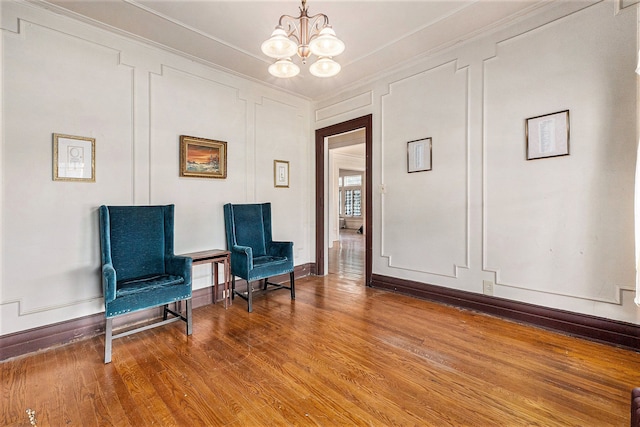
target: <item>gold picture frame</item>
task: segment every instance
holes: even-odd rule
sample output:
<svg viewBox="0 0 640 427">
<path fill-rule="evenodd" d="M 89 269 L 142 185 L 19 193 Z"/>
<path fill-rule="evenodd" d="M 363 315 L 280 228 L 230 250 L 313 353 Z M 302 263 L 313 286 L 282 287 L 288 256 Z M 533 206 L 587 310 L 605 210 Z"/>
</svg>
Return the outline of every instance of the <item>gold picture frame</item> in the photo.
<svg viewBox="0 0 640 427">
<path fill-rule="evenodd" d="M 180 177 L 187 177 L 223 179 L 227 178 L 227 142 L 208 139 L 190 136 L 180 135 Z"/>
<path fill-rule="evenodd" d="M 88 182 L 95 182 L 95 138 L 53 133 L 53 181 Z"/>
<path fill-rule="evenodd" d="M 279 160 L 274 160 L 274 187 L 279 188 L 289 188 L 289 161 Z"/>
</svg>

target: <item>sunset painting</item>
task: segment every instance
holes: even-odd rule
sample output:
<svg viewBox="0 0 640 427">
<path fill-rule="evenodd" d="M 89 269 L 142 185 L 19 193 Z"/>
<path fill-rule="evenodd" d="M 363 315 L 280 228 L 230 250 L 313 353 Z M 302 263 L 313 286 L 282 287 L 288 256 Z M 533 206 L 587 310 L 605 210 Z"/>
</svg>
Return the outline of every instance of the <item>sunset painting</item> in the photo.
<svg viewBox="0 0 640 427">
<path fill-rule="evenodd" d="M 187 172 L 204 172 L 219 173 L 220 169 L 219 160 L 220 155 L 219 148 L 209 147 L 192 144 L 187 144 Z"/>
<path fill-rule="evenodd" d="M 186 136 L 180 136 L 180 143 L 181 171 L 180 176 L 193 177 L 220 178 L 226 178 L 226 142 Z"/>
</svg>

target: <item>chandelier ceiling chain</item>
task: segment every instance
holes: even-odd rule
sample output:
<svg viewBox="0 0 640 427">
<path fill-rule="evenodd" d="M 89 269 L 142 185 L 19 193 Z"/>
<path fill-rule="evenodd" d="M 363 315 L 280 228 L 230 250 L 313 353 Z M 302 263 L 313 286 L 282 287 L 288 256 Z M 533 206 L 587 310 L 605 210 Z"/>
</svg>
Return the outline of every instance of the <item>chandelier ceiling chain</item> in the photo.
<svg viewBox="0 0 640 427">
<path fill-rule="evenodd" d="M 261 47 L 264 54 L 277 60 L 269 68 L 269 72 L 274 76 L 282 78 L 294 77 L 300 72 L 300 68 L 290 58 L 296 53 L 304 65 L 311 54 L 315 55 L 319 58 L 310 66 L 309 71 L 316 77 L 329 77 L 334 76 L 340 71 L 341 67 L 333 58 L 343 52 L 345 48 L 344 43 L 337 38 L 326 15 L 321 13 L 309 16 L 305 0 L 301 0 L 300 16 L 282 15 L 270 38 L 263 43 Z"/>
</svg>

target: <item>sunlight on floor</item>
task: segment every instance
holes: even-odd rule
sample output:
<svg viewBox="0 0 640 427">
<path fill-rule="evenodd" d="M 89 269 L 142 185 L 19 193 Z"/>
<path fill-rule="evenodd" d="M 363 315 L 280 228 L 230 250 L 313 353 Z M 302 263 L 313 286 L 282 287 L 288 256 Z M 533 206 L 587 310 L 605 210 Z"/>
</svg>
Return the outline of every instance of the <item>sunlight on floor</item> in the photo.
<svg viewBox="0 0 640 427">
<path fill-rule="evenodd" d="M 340 232 L 340 240 L 334 243 L 333 247 L 329 249 L 328 253 L 329 261 L 329 275 L 337 275 L 341 278 L 364 282 L 364 272 L 365 238 L 364 234 L 359 234 L 356 230 L 342 229 Z"/>
</svg>

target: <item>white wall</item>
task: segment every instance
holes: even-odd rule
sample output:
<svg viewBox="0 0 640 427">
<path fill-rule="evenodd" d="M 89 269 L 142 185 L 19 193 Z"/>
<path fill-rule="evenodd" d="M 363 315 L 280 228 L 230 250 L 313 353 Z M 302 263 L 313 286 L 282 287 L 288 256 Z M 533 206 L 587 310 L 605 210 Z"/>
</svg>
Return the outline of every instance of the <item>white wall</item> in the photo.
<svg viewBox="0 0 640 427">
<path fill-rule="evenodd" d="M 401 70 L 360 87 L 315 103 L 315 129 L 373 113 L 373 245 L 373 273 L 479 293 L 483 293 L 483 280 L 491 284 L 494 296 L 640 324 L 640 309 L 633 303 L 635 279 L 633 205 L 637 115 L 636 87 L 637 19 L 635 6 L 617 12 L 614 1 L 595 4 L 564 2 L 530 18 L 439 54 L 414 61 Z M 569 109 L 571 117 L 570 156 L 530 161 L 525 160 L 525 119 L 554 112 Z M 406 141 L 433 137 L 433 171 L 407 174 Z"/>
<path fill-rule="evenodd" d="M 228 202 L 272 202 L 275 239 L 294 241 L 296 266 L 312 261 L 311 244 L 314 217 L 310 195 L 312 167 L 310 102 L 132 41 L 21 2 L 2 1 L 1 7 L 2 139 L 0 146 L 2 181 L 0 244 L 0 335 L 51 324 L 103 311 L 99 266 L 98 207 L 102 204 L 176 204 L 175 253 L 225 247 L 222 205 Z M 96 183 L 52 181 L 52 136 L 53 132 L 96 138 Z M 179 177 L 179 135 L 189 135 L 228 142 L 228 177 L 224 180 Z M 273 187 L 273 159 L 290 161 L 290 187 L 285 189 Z M 194 268 L 194 290 L 210 285 L 210 266 L 202 265 Z"/>
<path fill-rule="evenodd" d="M 639 309 L 634 305 L 633 188 L 636 140 L 636 90 L 637 20 L 634 6 L 616 13 L 613 2 L 604 2 L 576 11 L 587 4 L 569 1 L 487 36 L 430 57 L 419 58 L 394 73 L 315 104 L 275 90 L 132 41 L 21 2 L 4 1 L 0 3 L 0 75 L 2 79 L 0 239 L 0 335 L 7 334 L 101 312 L 97 207 L 102 204 L 176 204 L 176 253 L 224 246 L 222 205 L 227 202 L 272 201 L 274 213 L 274 238 L 295 241 L 296 265 L 313 261 L 314 211 L 312 130 L 373 113 L 373 231 L 374 273 L 480 293 L 486 280 L 492 283 L 495 296 L 640 324 Z M 564 109 L 571 110 L 571 156 L 527 162 L 524 158 L 524 119 Z M 62 133 L 96 138 L 96 183 L 73 183 L 52 181 L 52 133 Z M 224 180 L 179 178 L 178 145 L 181 134 L 228 141 L 228 179 Z M 406 141 L 429 136 L 433 138 L 433 171 L 410 174 L 406 172 Z M 290 189 L 273 188 L 273 159 L 289 160 L 291 172 Z M 194 269 L 194 290 L 209 286 L 208 265 Z"/>
</svg>

